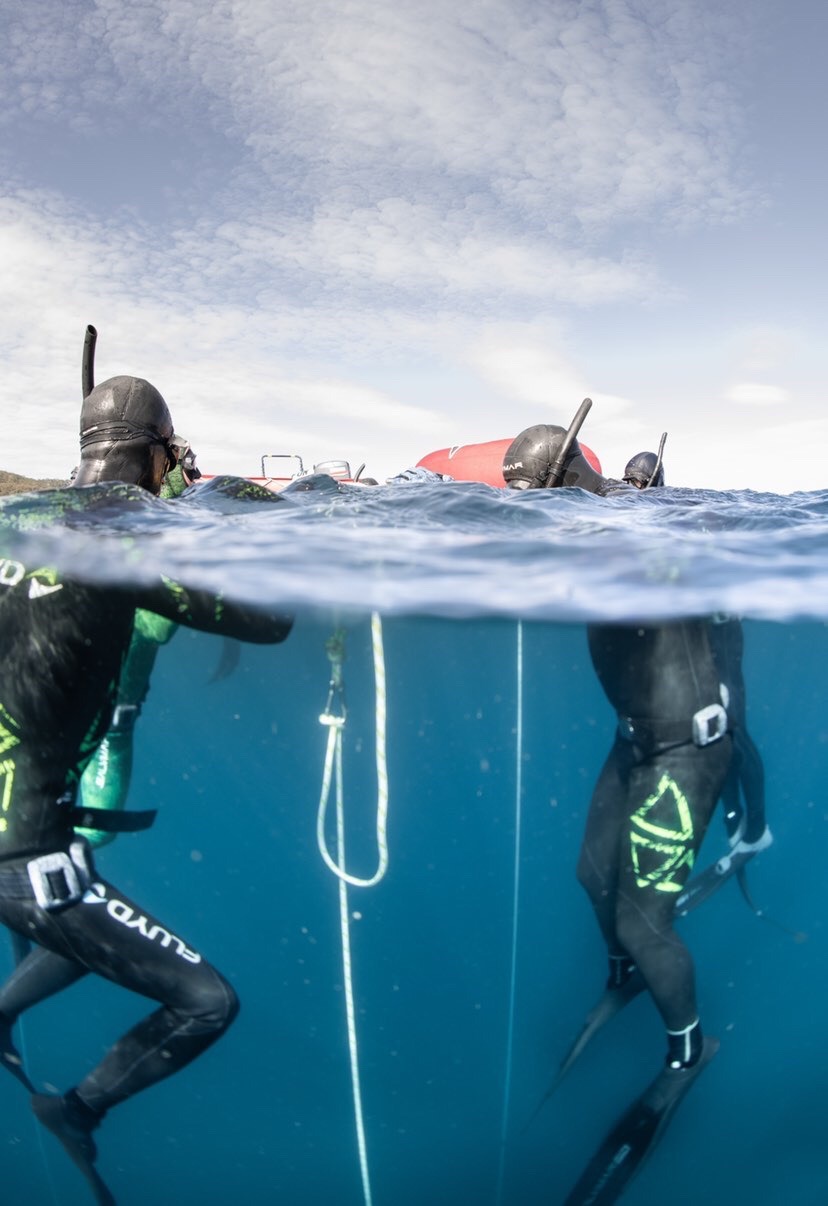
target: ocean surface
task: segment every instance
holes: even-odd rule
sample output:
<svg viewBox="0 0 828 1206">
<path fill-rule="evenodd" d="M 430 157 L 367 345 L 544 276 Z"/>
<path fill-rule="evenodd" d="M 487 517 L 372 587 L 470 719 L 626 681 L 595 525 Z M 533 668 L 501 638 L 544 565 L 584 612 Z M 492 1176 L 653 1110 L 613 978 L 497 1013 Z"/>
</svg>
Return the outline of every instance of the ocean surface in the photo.
<svg viewBox="0 0 828 1206">
<path fill-rule="evenodd" d="M 296 613 L 295 629 L 281 646 L 240 646 L 181 627 L 161 652 L 137 729 L 129 806 L 160 809 L 150 832 L 121 836 L 97 855 L 100 870 L 219 966 L 242 997 L 242 1013 L 224 1038 L 190 1067 L 110 1113 L 99 1133 L 100 1168 L 121 1206 L 181 1204 L 388 1206 L 559 1206 L 617 1115 L 659 1071 L 664 1057 L 663 1027 L 648 997 L 640 997 L 599 1034 L 549 1101 L 532 1116 L 605 979 L 605 950 L 575 870 L 591 789 L 612 741 L 616 721 L 589 663 L 585 622 L 648 622 L 723 612 L 744 617 L 748 726 L 764 758 L 772 845 L 748 866 L 754 913 L 733 881 L 678 924 L 695 957 L 702 1022 L 722 1045 L 623 1200 L 631 1206 L 817 1205 L 828 1202 L 825 1018 L 828 996 L 825 870 L 828 863 L 828 491 L 787 496 L 668 489 L 602 499 L 576 491 L 512 493 L 468 482 L 358 487 L 315 476 L 268 497 L 218 478 L 169 503 L 114 486 L 0 498 L 0 582 L 10 562 L 54 567 L 116 588 L 166 575 L 189 585 L 215 588 L 253 605 L 277 603 Z M 328 640 L 344 632 L 342 790 L 348 870 L 370 879 L 377 865 L 377 746 L 387 705 L 388 867 L 379 884 L 346 889 L 365 1155 L 360 1159 L 346 1010 L 340 883 L 319 854 L 317 820 L 329 726 L 321 724 L 331 680 Z M 64 1090 L 82 1077 L 112 1041 L 147 1010 L 147 1002 L 91 977 L 26 1015 L 21 1036 L 33 1081 Z M 16 1080 L 0 1082 L 0 1178 L 4 1202 L 80 1206 L 92 1199 L 55 1139 L 40 1131 Z M 716 815 L 698 861 L 702 868 L 727 852 L 724 824 Z M 0 973 L 11 970 L 12 954 L 0 940 Z"/>
</svg>

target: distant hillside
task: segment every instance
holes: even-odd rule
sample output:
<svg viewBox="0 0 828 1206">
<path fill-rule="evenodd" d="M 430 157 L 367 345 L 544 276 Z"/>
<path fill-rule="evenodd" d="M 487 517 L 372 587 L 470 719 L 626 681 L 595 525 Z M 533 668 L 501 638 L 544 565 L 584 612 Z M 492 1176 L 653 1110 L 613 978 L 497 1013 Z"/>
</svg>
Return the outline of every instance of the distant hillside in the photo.
<svg viewBox="0 0 828 1206">
<path fill-rule="evenodd" d="M 63 487 L 69 484 L 67 480 L 43 479 L 33 479 L 6 471 L 0 470 L 0 495 L 6 495 L 10 494 L 51 489 Z"/>
</svg>

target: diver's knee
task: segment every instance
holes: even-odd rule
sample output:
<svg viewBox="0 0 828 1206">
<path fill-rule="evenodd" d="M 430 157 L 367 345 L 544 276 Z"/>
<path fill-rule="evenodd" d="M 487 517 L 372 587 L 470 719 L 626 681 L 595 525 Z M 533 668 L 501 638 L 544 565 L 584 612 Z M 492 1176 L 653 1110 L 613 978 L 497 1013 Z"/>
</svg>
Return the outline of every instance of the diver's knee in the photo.
<svg viewBox="0 0 828 1206">
<path fill-rule="evenodd" d="M 240 1011 L 240 1002 L 237 994 L 231 984 L 218 972 L 214 972 L 211 982 L 202 985 L 196 999 L 192 1002 L 191 1015 L 202 1032 L 223 1033 L 232 1023 Z"/>
<path fill-rule="evenodd" d="M 620 944 L 635 962 L 639 961 L 645 948 L 651 944 L 655 935 L 660 934 L 660 930 L 656 923 L 656 919 L 646 911 L 632 910 L 625 908 L 621 905 L 616 912 L 616 931 Z"/>
</svg>

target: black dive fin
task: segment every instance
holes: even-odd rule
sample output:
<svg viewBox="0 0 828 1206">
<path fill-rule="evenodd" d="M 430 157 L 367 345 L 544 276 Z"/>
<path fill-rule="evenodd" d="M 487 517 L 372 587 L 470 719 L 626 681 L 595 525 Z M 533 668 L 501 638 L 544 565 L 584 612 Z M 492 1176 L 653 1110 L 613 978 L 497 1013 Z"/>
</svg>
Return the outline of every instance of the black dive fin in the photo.
<svg viewBox="0 0 828 1206">
<path fill-rule="evenodd" d="M 232 675 L 239 666 L 241 654 L 241 642 L 234 639 L 225 637 L 223 641 L 221 654 L 214 670 L 208 681 L 210 684 L 218 682 Z"/>
<path fill-rule="evenodd" d="M 62 1098 L 43 1094 L 33 1094 L 32 1099 L 32 1108 L 39 1121 L 55 1136 L 88 1183 L 97 1206 L 116 1206 L 115 1198 L 94 1166 L 97 1155 L 96 1147 L 91 1135 L 73 1126 L 67 1117 L 66 1107 Z"/>
<path fill-rule="evenodd" d="M 645 984 L 639 971 L 635 968 L 623 985 L 606 989 L 598 1002 L 586 1016 L 582 1029 L 563 1059 L 555 1076 L 524 1128 L 524 1132 L 557 1089 L 564 1078 L 592 1039 L 611 1019 L 644 990 Z"/>
<path fill-rule="evenodd" d="M 756 851 L 740 851 L 726 855 L 697 875 L 690 879 L 676 901 L 674 912 L 676 916 L 684 916 L 707 900 L 725 883 L 735 875 L 739 875 L 748 862 L 753 858 Z"/>
<path fill-rule="evenodd" d="M 705 1038 L 702 1054 L 698 1062 L 689 1069 L 664 1069 L 614 1126 L 566 1199 L 564 1206 L 608 1206 L 616 1201 L 660 1140 L 674 1112 L 705 1067 L 717 1052 L 719 1045 L 718 1040 Z"/>
<path fill-rule="evenodd" d="M 743 896 L 748 906 L 758 918 L 775 926 L 798 943 L 807 941 L 807 934 L 802 931 L 797 931 L 769 915 L 755 904 L 747 882 L 746 872 L 743 866 L 737 873 L 737 880 Z"/>
</svg>

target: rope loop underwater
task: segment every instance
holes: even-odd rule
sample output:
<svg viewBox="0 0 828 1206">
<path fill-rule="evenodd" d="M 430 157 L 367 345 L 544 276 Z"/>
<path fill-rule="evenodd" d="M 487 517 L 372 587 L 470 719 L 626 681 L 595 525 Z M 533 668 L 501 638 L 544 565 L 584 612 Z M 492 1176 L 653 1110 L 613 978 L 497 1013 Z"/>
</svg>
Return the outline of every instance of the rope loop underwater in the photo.
<svg viewBox="0 0 828 1206">
<path fill-rule="evenodd" d="M 345 651 L 343 630 L 338 628 L 325 645 L 331 665 L 331 678 L 325 707 L 318 720 L 328 731 L 321 792 L 317 814 L 317 841 L 321 856 L 330 870 L 342 880 L 354 887 L 373 887 L 386 875 L 388 864 L 387 824 L 388 808 L 386 677 L 381 619 L 378 613 L 372 613 L 371 626 L 375 687 L 375 751 L 377 782 L 376 836 L 378 856 L 377 869 L 371 877 L 358 877 L 349 873 L 345 865 L 344 838 L 344 798 L 342 768 L 342 743 L 347 717 L 344 690 L 343 666 Z M 326 827 L 332 784 L 335 780 L 338 842 L 338 856 L 336 860 L 330 853 L 326 836 Z M 340 841 L 340 825 L 343 829 Z"/>
<path fill-rule="evenodd" d="M 371 625 L 375 686 L 375 740 L 378 793 L 377 800 L 376 835 L 378 851 L 377 871 L 369 878 L 359 878 L 347 872 L 345 862 L 344 796 L 342 766 L 342 742 L 346 721 L 344 682 L 342 669 L 345 656 L 344 631 L 339 627 L 325 645 L 331 665 L 331 677 L 325 709 L 319 717 L 319 722 L 328 729 L 322 786 L 317 817 L 317 841 L 324 862 L 338 878 L 339 907 L 345 1005 L 357 1145 L 365 1206 L 372 1206 L 372 1199 L 360 1079 L 351 951 L 348 885 L 371 888 L 384 877 L 388 864 L 387 829 L 388 789 L 386 746 L 386 679 L 381 620 L 378 613 L 372 613 Z M 336 786 L 336 822 L 337 850 L 335 859 L 329 852 L 325 834 L 328 807 L 334 773 Z"/>
</svg>

